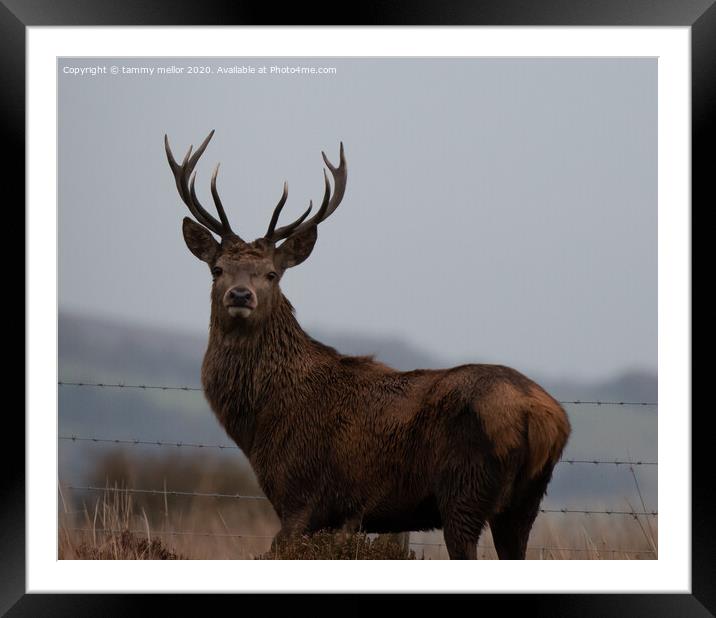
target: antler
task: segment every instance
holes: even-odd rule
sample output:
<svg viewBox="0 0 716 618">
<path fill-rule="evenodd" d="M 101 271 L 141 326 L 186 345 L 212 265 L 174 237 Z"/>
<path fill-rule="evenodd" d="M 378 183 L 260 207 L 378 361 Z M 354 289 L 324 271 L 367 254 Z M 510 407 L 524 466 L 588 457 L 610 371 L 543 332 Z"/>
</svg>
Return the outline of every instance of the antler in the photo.
<svg viewBox="0 0 716 618">
<path fill-rule="evenodd" d="M 165 148 L 169 164 L 174 175 L 179 195 L 199 223 L 218 235 L 223 239 L 235 239 L 242 240 L 232 230 L 230 226 L 216 187 L 216 183 L 219 167 L 218 163 L 214 170 L 211 180 L 211 190 L 216 209 L 220 220 L 218 220 L 204 209 L 197 198 L 195 188 L 196 173 L 194 169 L 199 159 L 205 150 L 214 133 L 213 129 L 192 156 L 193 146 L 190 146 L 181 164 L 177 163 L 170 148 L 168 138 L 165 133 Z"/>
<path fill-rule="evenodd" d="M 314 216 L 306 220 L 312 209 L 312 200 L 307 210 L 296 220 L 288 225 L 275 229 L 279 216 L 287 198 L 288 188 L 285 182 L 283 194 L 273 213 L 265 238 L 274 243 L 292 236 L 297 235 L 327 219 L 336 209 L 341 202 L 345 192 L 347 177 L 347 166 L 345 160 L 343 142 L 340 146 L 340 161 L 337 167 L 330 162 L 323 151 L 322 155 L 325 163 L 332 175 L 334 184 L 333 194 L 331 196 L 331 186 L 324 168 L 325 191 L 321 206 Z"/>
</svg>

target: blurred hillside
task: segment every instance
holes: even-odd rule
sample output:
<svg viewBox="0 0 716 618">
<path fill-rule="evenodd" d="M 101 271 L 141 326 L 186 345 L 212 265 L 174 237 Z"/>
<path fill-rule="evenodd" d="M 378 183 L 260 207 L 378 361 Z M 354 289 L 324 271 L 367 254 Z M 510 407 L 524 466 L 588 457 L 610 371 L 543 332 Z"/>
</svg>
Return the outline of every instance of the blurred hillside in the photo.
<svg viewBox="0 0 716 618">
<path fill-rule="evenodd" d="M 144 328 L 75 315 L 59 314 L 59 381 L 166 385 L 198 387 L 201 362 L 206 344 L 206 336 Z M 59 386 L 59 436 L 71 436 L 231 444 L 199 392 L 124 389 Z M 657 460 L 657 407 L 566 405 L 574 430 L 564 458 Z M 626 466 L 596 466 L 563 464 L 556 470 L 546 503 L 584 507 L 624 507 L 627 499 L 635 506 L 639 500 L 632 475 Z M 655 375 L 634 372 L 596 383 L 534 378 L 561 400 L 657 401 L 657 379 Z M 312 336 L 348 354 L 375 354 L 378 359 L 400 369 L 446 366 L 450 364 L 397 339 L 371 337 L 357 333 L 325 333 L 310 330 Z M 100 468 L 106 471 L 107 444 L 60 440 L 60 479 L 70 483 L 98 482 L 97 473 Z M 639 482 L 649 509 L 657 508 L 657 466 L 642 466 L 637 469 Z M 161 456 L 160 447 L 119 447 L 124 457 L 136 460 Z M 247 470 L 246 462 L 239 450 L 232 449 L 225 454 L 238 469 Z M 178 477 L 165 479 L 168 484 L 182 482 Z M 192 453 L 185 449 L 181 456 L 192 459 Z"/>
<path fill-rule="evenodd" d="M 81 372 L 73 376 L 72 371 L 104 372 L 127 380 L 131 377 L 145 383 L 149 378 L 177 385 L 199 386 L 199 371 L 206 344 L 206 336 L 190 333 L 173 332 L 71 314 L 61 313 L 59 317 L 59 343 L 60 375 L 66 380 L 82 378 Z M 447 362 L 396 338 L 358 334 L 325 332 L 318 329 L 309 329 L 310 335 L 346 354 L 364 355 L 369 354 L 399 370 L 445 367 L 455 363 Z M 657 378 L 655 374 L 633 371 L 599 382 L 591 382 L 549 378 L 536 375 L 530 375 L 559 399 L 570 400 L 657 401 Z"/>
</svg>

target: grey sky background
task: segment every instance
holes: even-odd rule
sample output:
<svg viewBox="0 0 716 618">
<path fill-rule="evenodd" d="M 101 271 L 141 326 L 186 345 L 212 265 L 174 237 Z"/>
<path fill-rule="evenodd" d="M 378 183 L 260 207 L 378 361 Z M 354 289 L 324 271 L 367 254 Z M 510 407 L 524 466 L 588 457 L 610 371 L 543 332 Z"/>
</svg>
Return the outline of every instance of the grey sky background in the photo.
<svg viewBox="0 0 716 618">
<path fill-rule="evenodd" d="M 289 198 L 282 221 L 289 221 L 322 196 L 322 149 L 337 162 L 339 141 L 343 139 L 350 173 L 343 205 L 319 229 L 319 239 L 310 259 L 285 274 L 281 287 L 296 308 L 299 321 L 309 330 L 397 336 L 449 363 L 504 362 L 532 375 L 600 379 L 630 369 L 657 370 L 657 60 L 653 59 L 105 59 L 59 59 L 59 310 L 184 331 L 205 332 L 208 324 L 210 276 L 207 267 L 188 252 L 181 235 L 181 218 L 189 213 L 179 198 L 163 150 L 163 134 L 168 133 L 177 158 L 192 144 L 197 145 L 213 127 L 217 132 L 198 167 L 197 189 L 202 203 L 213 210 L 208 184 L 214 163 L 222 161 L 218 187 L 234 228 L 247 240 L 263 235 L 285 179 L 289 180 Z M 120 66 L 300 66 L 337 67 L 336 75 L 68 75 L 63 67 Z"/>
</svg>

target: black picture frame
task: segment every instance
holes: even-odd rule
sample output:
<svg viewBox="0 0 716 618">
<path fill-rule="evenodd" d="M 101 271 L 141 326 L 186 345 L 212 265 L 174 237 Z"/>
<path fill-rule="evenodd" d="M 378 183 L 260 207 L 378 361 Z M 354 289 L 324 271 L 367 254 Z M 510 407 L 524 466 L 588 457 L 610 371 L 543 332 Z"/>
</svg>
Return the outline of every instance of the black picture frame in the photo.
<svg viewBox="0 0 716 618">
<path fill-rule="evenodd" d="M 8 209 L 24 201 L 25 129 L 25 46 L 27 26 L 242 25 L 356 25 L 625 26 L 685 26 L 691 28 L 692 109 L 692 201 L 703 209 L 716 203 L 712 181 L 713 167 L 706 149 L 716 143 L 714 112 L 716 103 L 716 8 L 713 0 L 549 0 L 527 2 L 523 0 L 429 1 L 393 0 L 389 3 L 367 0 L 349 6 L 344 23 L 336 23 L 336 6 L 324 2 L 288 5 L 277 11 L 274 4 L 224 0 L 198 2 L 146 0 L 0 0 L 0 49 L 3 147 L 10 156 L 5 162 L 5 190 L 12 193 L 6 205 Z M 692 416 L 692 594 L 600 594 L 484 595 L 479 610 L 490 611 L 484 604 L 499 604 L 500 612 L 525 610 L 532 614 L 596 616 L 618 615 L 681 616 L 706 616 L 716 614 L 716 539 L 711 500 L 715 493 L 709 460 L 711 435 L 707 428 L 709 414 L 704 408 Z M 5 411 L 5 439 L 0 534 L 0 611 L 9 615 L 117 615 L 141 609 L 151 611 L 150 606 L 159 601 L 164 612 L 172 608 L 171 594 L 151 600 L 144 595 L 25 594 L 25 468 L 18 463 L 25 460 L 25 419 L 8 404 Z M 195 603 L 205 603 L 193 595 L 178 598 L 183 610 L 190 611 Z M 361 599 L 354 608 L 369 607 Z"/>
</svg>

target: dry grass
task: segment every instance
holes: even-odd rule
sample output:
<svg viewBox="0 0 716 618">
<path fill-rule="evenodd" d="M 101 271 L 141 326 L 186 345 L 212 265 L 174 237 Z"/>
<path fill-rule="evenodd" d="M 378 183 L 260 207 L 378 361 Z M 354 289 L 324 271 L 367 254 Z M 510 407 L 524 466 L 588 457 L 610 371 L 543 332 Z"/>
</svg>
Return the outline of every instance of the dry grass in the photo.
<svg viewBox="0 0 716 618">
<path fill-rule="evenodd" d="M 185 558 L 165 548 L 162 542 L 156 538 L 152 539 L 150 527 L 146 526 L 146 537 L 142 538 L 129 529 L 134 517 L 131 496 L 125 493 L 108 491 L 96 503 L 92 515 L 87 510 L 83 514 L 87 527 L 81 530 L 72 525 L 66 510 L 61 516 L 61 522 L 59 542 L 59 559 L 125 560 L 148 559 L 168 560 Z"/>
<path fill-rule="evenodd" d="M 184 557 L 166 549 L 158 538 L 151 541 L 144 539 L 140 539 L 133 533 L 126 530 L 120 533 L 111 535 L 100 545 L 91 544 L 86 541 L 71 549 L 75 559 L 84 560 L 176 560 Z"/>
<path fill-rule="evenodd" d="M 176 491 L 197 491 L 249 495 L 261 494 L 255 478 L 236 456 L 206 454 L 202 456 L 158 455 L 138 460 L 117 449 L 100 460 L 87 484 L 108 488 L 99 494 L 60 490 L 59 559 L 448 559 L 441 532 L 412 533 L 410 550 L 406 551 L 391 535 L 379 536 L 362 534 L 324 533 L 300 539 L 271 553 L 271 540 L 279 528 L 279 522 L 268 501 L 137 494 L 126 493 L 122 488 L 169 488 Z M 657 521 L 643 517 L 553 514 L 538 517 L 530 537 L 527 559 L 654 559 L 658 556 Z M 497 559 L 488 527 L 479 542 L 478 558 Z M 642 505 L 635 505 L 630 510 L 643 510 Z"/>
<path fill-rule="evenodd" d="M 352 534 L 323 532 L 278 545 L 275 550 L 270 550 L 259 557 L 260 559 L 279 560 L 287 559 L 308 560 L 383 560 L 416 559 L 416 553 L 410 549 L 407 553 L 399 543 L 392 539 L 392 535 L 373 537 L 363 533 Z"/>
</svg>

